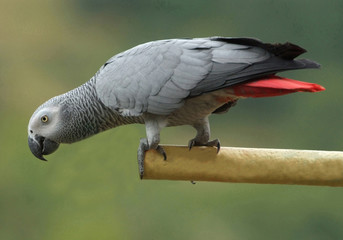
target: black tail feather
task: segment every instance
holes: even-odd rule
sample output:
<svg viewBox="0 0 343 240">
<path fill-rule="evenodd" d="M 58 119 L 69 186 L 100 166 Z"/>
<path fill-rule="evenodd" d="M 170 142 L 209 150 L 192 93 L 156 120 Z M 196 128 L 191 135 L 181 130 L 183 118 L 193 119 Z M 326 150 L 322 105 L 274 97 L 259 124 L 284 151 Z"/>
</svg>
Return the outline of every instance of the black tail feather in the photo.
<svg viewBox="0 0 343 240">
<path fill-rule="evenodd" d="M 302 48 L 297 45 L 287 42 L 283 44 L 278 43 L 276 44 L 265 44 L 265 49 L 269 51 L 274 54 L 274 55 L 287 60 L 292 60 L 302 54 L 306 52 L 306 50 Z"/>
<path fill-rule="evenodd" d="M 226 42 L 227 43 L 238 44 L 242 45 L 255 46 L 260 47 L 281 58 L 288 60 L 292 60 L 298 56 L 306 52 L 306 50 L 297 45 L 287 42 L 282 44 L 280 43 L 270 44 L 272 43 L 264 43 L 256 39 L 252 38 L 232 38 L 216 37 L 218 38 L 213 38 L 213 40 Z"/>
</svg>

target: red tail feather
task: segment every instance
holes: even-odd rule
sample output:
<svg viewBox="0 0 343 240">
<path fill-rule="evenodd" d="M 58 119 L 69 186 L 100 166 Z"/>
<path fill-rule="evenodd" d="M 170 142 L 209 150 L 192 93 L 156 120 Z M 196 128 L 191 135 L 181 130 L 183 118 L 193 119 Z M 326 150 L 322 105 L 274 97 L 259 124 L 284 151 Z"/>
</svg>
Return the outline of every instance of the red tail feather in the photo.
<svg viewBox="0 0 343 240">
<path fill-rule="evenodd" d="M 255 81 L 237 85 L 232 87 L 236 96 L 247 97 L 267 97 L 278 96 L 287 94 L 295 92 L 316 92 L 325 90 L 325 88 L 317 84 L 299 81 L 295 80 L 272 75 L 267 78 L 260 79 Z"/>
</svg>

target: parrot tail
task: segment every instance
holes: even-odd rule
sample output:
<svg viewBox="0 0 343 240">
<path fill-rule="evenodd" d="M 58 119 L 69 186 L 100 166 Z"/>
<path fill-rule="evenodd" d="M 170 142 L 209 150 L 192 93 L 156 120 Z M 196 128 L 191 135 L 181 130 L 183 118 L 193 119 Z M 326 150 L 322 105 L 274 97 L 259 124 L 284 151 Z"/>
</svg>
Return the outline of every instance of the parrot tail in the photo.
<svg viewBox="0 0 343 240">
<path fill-rule="evenodd" d="M 234 95 L 241 97 L 251 97 L 255 98 L 262 97 L 268 97 L 279 96 L 291 93 L 298 92 L 315 92 L 324 91 L 325 89 L 323 86 L 313 83 L 304 82 L 286 78 L 281 77 L 274 75 L 269 75 L 271 76 L 264 77 L 255 81 L 240 84 L 230 87 L 234 92 Z"/>
</svg>

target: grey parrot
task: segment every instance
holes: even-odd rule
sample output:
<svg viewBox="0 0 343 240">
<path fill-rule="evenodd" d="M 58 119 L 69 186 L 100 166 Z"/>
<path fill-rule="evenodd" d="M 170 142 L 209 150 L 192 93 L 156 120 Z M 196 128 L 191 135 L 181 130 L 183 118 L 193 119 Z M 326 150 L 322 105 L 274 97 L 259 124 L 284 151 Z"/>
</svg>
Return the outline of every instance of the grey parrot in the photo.
<svg viewBox="0 0 343 240">
<path fill-rule="evenodd" d="M 305 59 L 294 59 L 299 55 L 307 51 L 302 48 L 291 43 L 279 44 L 268 44 L 252 38 L 209 37 L 211 38 L 177 39 L 162 40 L 145 43 L 118 54 L 109 59 L 88 82 L 66 93 L 52 98 L 37 108 L 30 120 L 28 126 L 28 144 L 33 155 L 40 159 L 45 160 L 43 156 L 53 153 L 61 143 L 71 143 L 76 142 L 108 129 L 128 124 L 145 124 L 147 137 L 140 140 L 138 151 L 139 175 L 143 178 L 144 168 L 144 158 L 146 150 L 155 149 L 167 159 L 165 152 L 160 145 L 160 132 L 162 128 L 183 125 L 191 125 L 196 129 L 197 133 L 195 137 L 188 142 L 189 150 L 194 146 L 213 146 L 220 150 L 220 143 L 218 139 L 210 141 L 210 129 L 208 117 L 213 113 L 225 113 L 239 99 L 249 97 L 263 97 L 276 96 L 296 92 L 315 92 L 325 90 L 322 86 L 312 83 L 308 83 L 280 77 L 275 75 L 279 71 L 312 68 L 319 68 L 319 64 L 313 61 Z"/>
</svg>

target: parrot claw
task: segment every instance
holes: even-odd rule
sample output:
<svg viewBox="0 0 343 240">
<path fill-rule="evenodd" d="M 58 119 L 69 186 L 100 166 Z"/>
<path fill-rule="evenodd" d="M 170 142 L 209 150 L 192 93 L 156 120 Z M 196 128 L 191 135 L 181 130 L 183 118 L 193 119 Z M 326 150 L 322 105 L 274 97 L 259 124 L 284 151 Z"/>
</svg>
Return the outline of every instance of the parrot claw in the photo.
<svg viewBox="0 0 343 240">
<path fill-rule="evenodd" d="M 217 149 L 217 154 L 220 150 L 220 143 L 219 139 L 217 139 L 210 141 L 205 144 L 203 144 L 197 143 L 195 139 L 191 139 L 188 144 L 189 151 L 190 150 L 191 150 L 193 146 L 209 146 L 216 147 Z"/>
<path fill-rule="evenodd" d="M 194 145 L 195 147 L 195 139 L 191 139 L 188 143 L 188 147 L 190 151 Z"/>
<path fill-rule="evenodd" d="M 167 161 L 167 156 L 162 146 L 158 145 L 156 149 L 156 151 L 162 155 L 165 161 L 166 159 Z"/>
<path fill-rule="evenodd" d="M 214 139 L 216 140 L 213 140 L 207 143 L 206 146 L 210 146 L 217 147 L 217 153 L 219 153 L 220 149 L 220 145 L 221 147 L 219 139 Z"/>
</svg>

